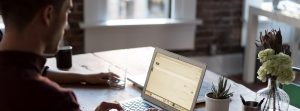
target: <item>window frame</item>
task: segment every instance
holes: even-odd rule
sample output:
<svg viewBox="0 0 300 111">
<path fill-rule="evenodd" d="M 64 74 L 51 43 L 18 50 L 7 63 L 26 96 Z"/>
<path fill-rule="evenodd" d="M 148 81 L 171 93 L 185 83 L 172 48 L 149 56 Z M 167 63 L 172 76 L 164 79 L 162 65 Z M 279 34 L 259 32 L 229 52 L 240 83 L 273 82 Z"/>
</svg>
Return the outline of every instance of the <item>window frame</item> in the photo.
<svg viewBox="0 0 300 111">
<path fill-rule="evenodd" d="M 5 27 L 4 24 L 1 14 L 0 17 L 0 30 L 4 30 Z"/>
<path fill-rule="evenodd" d="M 162 18 L 164 19 L 171 18 L 171 1 L 173 0 L 162 0 L 164 6 L 163 8 L 165 9 L 161 10 L 161 13 L 164 14 L 160 17 L 151 16 L 150 11 L 148 6 L 150 6 L 150 0 L 133 0 L 133 3 L 132 8 L 136 9 L 134 10 L 130 10 L 130 11 L 133 15 L 133 17 L 131 18 L 127 18 L 126 19 L 127 15 L 122 15 L 126 18 L 122 18 L 121 12 L 120 11 L 124 9 L 119 9 L 122 7 L 120 6 L 121 0 L 109 0 L 107 3 L 107 20 L 116 20 L 133 19 L 159 19 L 157 18 L 162 19 Z M 130 7 L 129 9 L 131 9 Z"/>
<path fill-rule="evenodd" d="M 171 7 L 170 14 L 170 18 L 165 20 L 169 20 L 171 21 L 164 24 L 166 24 L 171 23 L 169 24 L 174 24 L 173 20 L 179 21 L 181 22 L 175 22 L 175 24 L 182 23 L 183 25 L 186 21 L 187 24 L 195 23 L 196 24 L 202 24 L 202 21 L 196 19 L 196 7 L 197 1 L 195 0 L 170 0 L 170 5 L 171 3 L 170 9 Z M 84 22 L 82 25 L 83 27 L 87 27 L 90 25 L 98 25 L 105 26 L 106 22 L 110 21 L 107 18 L 107 0 L 85 0 L 84 3 Z M 144 25 L 146 24 L 142 24 L 140 25 Z"/>
</svg>

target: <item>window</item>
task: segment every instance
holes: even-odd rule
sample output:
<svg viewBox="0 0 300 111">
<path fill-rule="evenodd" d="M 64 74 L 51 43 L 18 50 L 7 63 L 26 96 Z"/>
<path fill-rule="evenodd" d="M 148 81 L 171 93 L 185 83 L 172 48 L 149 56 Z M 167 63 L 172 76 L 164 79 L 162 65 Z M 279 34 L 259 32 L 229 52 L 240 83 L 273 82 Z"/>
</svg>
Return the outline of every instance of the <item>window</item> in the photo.
<svg viewBox="0 0 300 111">
<path fill-rule="evenodd" d="M 2 28 L 3 30 L 5 26 L 4 25 L 3 20 L 1 14 L 0 16 L 0 31 Z"/>
<path fill-rule="evenodd" d="M 108 0 L 107 3 L 107 19 L 111 20 L 114 19 L 136 19 L 155 18 L 170 18 L 170 8 L 171 0 Z"/>
</svg>

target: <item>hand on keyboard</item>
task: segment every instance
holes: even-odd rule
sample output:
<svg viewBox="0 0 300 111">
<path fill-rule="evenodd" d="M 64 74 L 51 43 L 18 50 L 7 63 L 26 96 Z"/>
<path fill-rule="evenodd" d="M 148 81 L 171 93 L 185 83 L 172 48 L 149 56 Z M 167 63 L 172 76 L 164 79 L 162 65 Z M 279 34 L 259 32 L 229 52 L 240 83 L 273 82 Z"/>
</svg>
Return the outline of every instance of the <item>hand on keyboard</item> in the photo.
<svg viewBox="0 0 300 111">
<path fill-rule="evenodd" d="M 123 109 L 120 105 L 119 103 L 115 102 L 107 102 L 105 101 L 103 102 L 97 107 L 95 111 L 107 111 L 113 109 L 115 109 L 119 111 L 123 111 Z"/>
<path fill-rule="evenodd" d="M 144 101 L 145 100 L 139 99 L 135 99 L 130 101 L 129 101 L 125 103 L 123 103 L 121 104 L 124 109 L 124 111 L 159 111 L 159 110 L 153 107 Z"/>
</svg>

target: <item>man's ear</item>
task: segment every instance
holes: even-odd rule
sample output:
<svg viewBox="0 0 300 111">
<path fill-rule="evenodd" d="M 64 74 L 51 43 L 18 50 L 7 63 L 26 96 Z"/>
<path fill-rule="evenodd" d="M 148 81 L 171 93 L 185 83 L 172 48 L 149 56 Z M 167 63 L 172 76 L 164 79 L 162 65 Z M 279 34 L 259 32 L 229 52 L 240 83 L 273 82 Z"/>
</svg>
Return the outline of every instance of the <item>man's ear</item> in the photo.
<svg viewBox="0 0 300 111">
<path fill-rule="evenodd" d="M 51 5 L 49 5 L 45 7 L 42 13 L 43 19 L 43 23 L 44 21 L 45 25 L 49 26 L 50 25 L 52 20 L 54 17 L 54 7 Z"/>
</svg>

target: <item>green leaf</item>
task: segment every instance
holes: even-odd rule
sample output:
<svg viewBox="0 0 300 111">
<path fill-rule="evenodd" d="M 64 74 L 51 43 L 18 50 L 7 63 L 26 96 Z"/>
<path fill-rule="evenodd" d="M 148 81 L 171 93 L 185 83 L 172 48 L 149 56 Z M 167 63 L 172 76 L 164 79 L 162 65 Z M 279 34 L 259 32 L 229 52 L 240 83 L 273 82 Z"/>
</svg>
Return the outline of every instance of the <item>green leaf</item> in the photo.
<svg viewBox="0 0 300 111">
<path fill-rule="evenodd" d="M 229 93 L 231 86 L 230 84 L 228 89 L 227 86 L 228 79 L 224 78 L 226 77 L 221 76 L 220 78 L 219 76 L 218 86 L 216 86 L 212 83 L 213 84 L 211 89 L 213 98 L 218 99 L 224 99 L 232 96 L 233 94 L 234 93 L 230 92 Z"/>
</svg>

